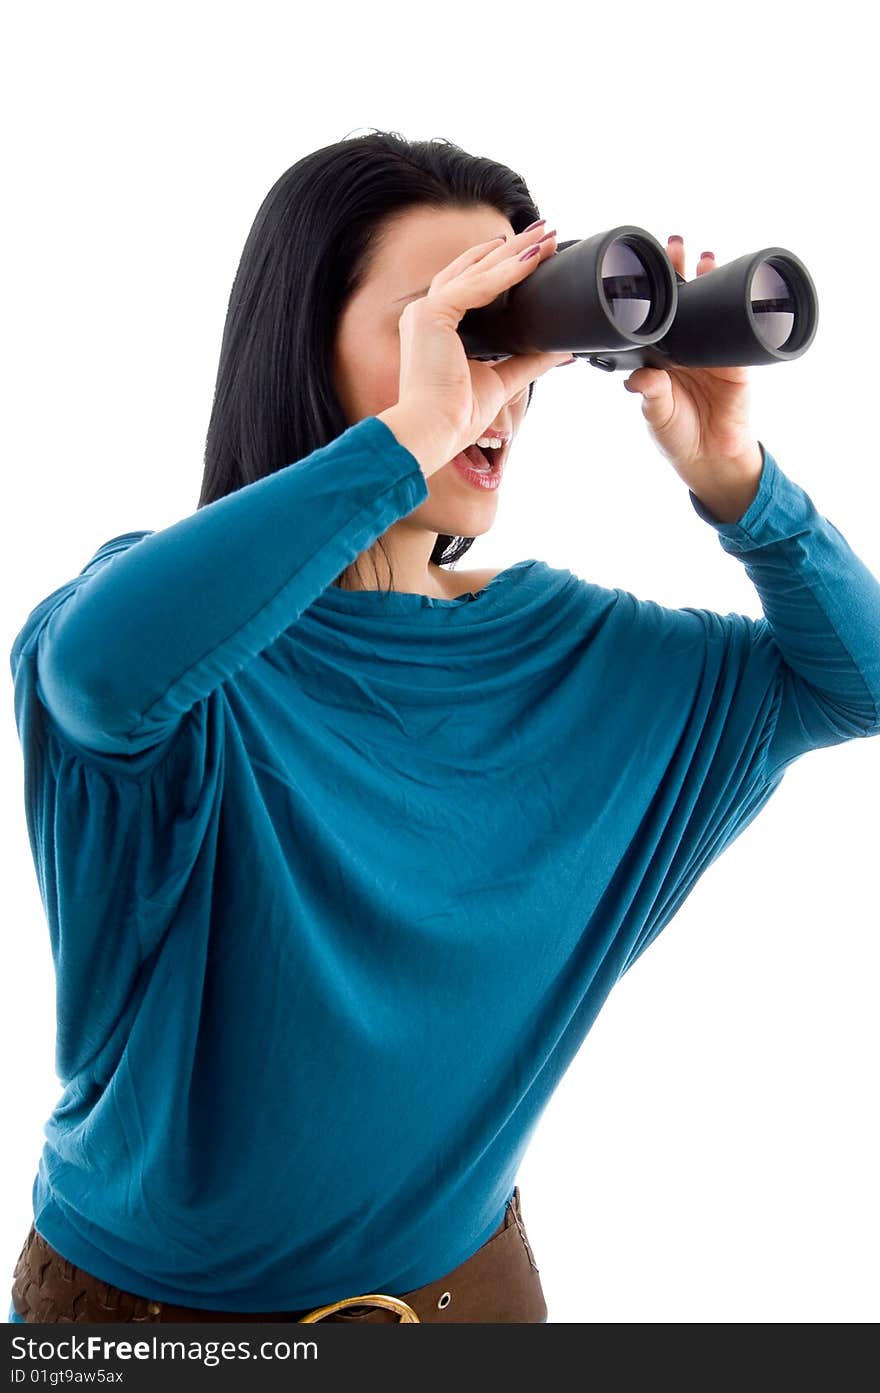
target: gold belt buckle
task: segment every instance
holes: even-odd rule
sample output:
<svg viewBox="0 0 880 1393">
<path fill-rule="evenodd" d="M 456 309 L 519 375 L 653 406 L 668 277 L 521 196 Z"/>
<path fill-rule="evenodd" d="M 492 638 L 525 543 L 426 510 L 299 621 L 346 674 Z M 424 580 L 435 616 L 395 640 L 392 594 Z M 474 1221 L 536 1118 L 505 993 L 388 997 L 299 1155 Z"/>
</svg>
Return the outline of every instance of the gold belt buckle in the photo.
<svg viewBox="0 0 880 1393">
<path fill-rule="evenodd" d="M 314 1323 L 319 1322 L 329 1315 L 348 1306 L 368 1304 L 396 1311 L 399 1315 L 398 1323 L 420 1323 L 420 1319 L 414 1309 L 402 1299 L 392 1295 L 377 1293 L 371 1293 L 342 1299 L 313 1309 L 295 1323 Z"/>
</svg>

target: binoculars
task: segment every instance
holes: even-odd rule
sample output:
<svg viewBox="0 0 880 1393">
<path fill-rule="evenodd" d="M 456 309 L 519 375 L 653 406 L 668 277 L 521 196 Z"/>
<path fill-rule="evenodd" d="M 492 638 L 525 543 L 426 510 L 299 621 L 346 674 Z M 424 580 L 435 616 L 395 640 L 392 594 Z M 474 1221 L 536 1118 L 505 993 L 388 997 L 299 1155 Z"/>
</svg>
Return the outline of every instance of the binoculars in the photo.
<svg viewBox="0 0 880 1393">
<path fill-rule="evenodd" d="M 605 371 L 677 365 L 689 367 L 744 366 L 786 361 L 802 356 L 814 339 L 818 321 L 818 302 L 814 283 L 804 263 L 790 251 L 774 246 L 750 253 L 688 281 L 678 275 L 661 243 L 640 226 L 622 225 L 590 237 L 557 243 L 557 252 L 540 264 L 530 275 L 485 306 L 468 309 L 457 327 L 469 358 L 494 359 L 538 351 L 567 351 Z"/>
</svg>

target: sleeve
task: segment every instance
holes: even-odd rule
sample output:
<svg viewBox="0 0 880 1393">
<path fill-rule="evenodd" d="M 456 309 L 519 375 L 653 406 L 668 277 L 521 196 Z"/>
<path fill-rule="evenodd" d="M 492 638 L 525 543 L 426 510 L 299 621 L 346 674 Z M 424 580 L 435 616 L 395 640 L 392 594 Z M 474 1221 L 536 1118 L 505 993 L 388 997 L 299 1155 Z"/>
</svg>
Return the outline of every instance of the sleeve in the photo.
<svg viewBox="0 0 880 1393">
<path fill-rule="evenodd" d="M 780 656 L 778 706 L 772 736 L 766 747 L 765 772 L 770 777 L 810 750 L 880 733 L 880 582 L 853 551 L 835 526 L 818 513 L 807 492 L 786 476 L 775 459 L 761 443 L 764 460 L 758 491 L 746 512 L 734 523 L 721 523 L 689 489 L 690 500 L 697 514 L 715 528 L 723 550 L 741 560 L 758 593 L 765 618 L 754 622 L 754 638 L 771 638 Z"/>
<path fill-rule="evenodd" d="M 114 539 L 128 545 L 107 545 L 81 574 L 38 605 L 16 637 L 11 654 L 13 681 L 26 658 L 34 662 L 37 695 L 64 737 L 86 751 L 125 758 L 167 743 L 188 711 L 275 640 L 363 550 L 428 496 L 427 483 L 419 462 L 380 418 L 370 415 L 302 459 L 249 484 L 161 530 Z"/>
<path fill-rule="evenodd" d="M 703 872 L 751 823 L 781 783 L 786 767 L 808 751 L 880 733 L 880 582 L 851 549 L 839 530 L 819 513 L 805 491 L 790 479 L 762 444 L 764 460 L 758 492 L 746 512 L 734 523 L 722 523 L 689 491 L 694 511 L 717 530 L 723 550 L 742 561 L 758 592 L 765 617 L 758 619 L 694 608 L 666 609 L 651 601 L 636 601 L 639 640 L 674 668 L 687 653 L 682 672 L 691 672 L 687 694 L 672 683 L 673 699 L 687 702 L 686 718 L 657 795 L 652 836 L 644 854 L 636 842 L 625 872 L 639 883 L 639 896 L 621 968 L 621 976 L 669 923 Z M 665 680 L 658 670 L 653 677 L 659 691 Z"/>
</svg>

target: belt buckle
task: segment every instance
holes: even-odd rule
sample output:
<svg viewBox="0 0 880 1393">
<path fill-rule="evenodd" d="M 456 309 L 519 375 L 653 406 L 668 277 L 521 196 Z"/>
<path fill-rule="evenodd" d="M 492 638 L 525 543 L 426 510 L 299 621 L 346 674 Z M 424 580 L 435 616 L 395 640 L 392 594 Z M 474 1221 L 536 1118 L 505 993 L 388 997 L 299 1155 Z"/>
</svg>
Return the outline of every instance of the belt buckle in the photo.
<svg viewBox="0 0 880 1393">
<path fill-rule="evenodd" d="M 414 1309 L 406 1302 L 400 1298 L 392 1295 L 379 1293 L 369 1293 L 343 1299 L 315 1308 L 299 1319 L 296 1323 L 316 1323 L 321 1321 L 327 1316 L 348 1306 L 366 1304 L 397 1311 L 399 1315 L 398 1323 L 420 1323 L 420 1319 Z"/>
</svg>

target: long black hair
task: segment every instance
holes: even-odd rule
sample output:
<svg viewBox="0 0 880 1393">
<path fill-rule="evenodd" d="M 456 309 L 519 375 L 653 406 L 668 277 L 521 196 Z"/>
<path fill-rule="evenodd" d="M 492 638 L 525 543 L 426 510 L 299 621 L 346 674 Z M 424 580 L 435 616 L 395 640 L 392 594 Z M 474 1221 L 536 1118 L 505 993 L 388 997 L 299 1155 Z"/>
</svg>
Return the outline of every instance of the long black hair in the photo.
<svg viewBox="0 0 880 1393">
<path fill-rule="evenodd" d="M 493 205 L 518 233 L 541 216 L 522 178 L 507 166 L 485 157 L 472 155 L 443 137 L 411 142 L 397 132 L 371 128 L 368 135 L 347 137 L 304 156 L 281 175 L 264 198 L 248 234 L 230 294 L 207 438 L 199 508 L 302 458 L 339 436 L 348 426 L 333 383 L 333 350 L 340 313 L 367 275 L 377 236 L 386 218 L 417 205 L 463 208 Z M 438 535 L 430 560 L 439 565 L 459 560 L 475 539 Z"/>
</svg>

